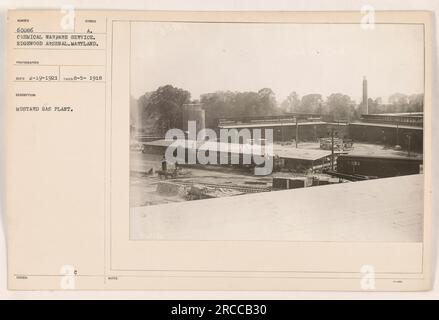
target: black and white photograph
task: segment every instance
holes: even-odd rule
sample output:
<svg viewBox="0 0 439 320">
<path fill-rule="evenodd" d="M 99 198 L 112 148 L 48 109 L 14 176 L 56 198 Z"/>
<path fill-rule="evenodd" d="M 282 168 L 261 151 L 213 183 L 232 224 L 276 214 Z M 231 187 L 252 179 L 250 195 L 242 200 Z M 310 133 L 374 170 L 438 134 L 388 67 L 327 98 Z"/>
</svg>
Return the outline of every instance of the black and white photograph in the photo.
<svg viewBox="0 0 439 320">
<path fill-rule="evenodd" d="M 433 298 L 437 296 L 437 229 L 435 192 L 437 123 L 437 59 L 436 4 L 411 0 L 399 5 L 372 0 L 368 3 L 307 1 L 277 7 L 259 2 L 251 5 L 200 3 L 191 7 L 155 5 L 126 7 L 126 3 L 100 9 L 71 5 L 53 8 L 11 8 L 5 11 L 4 173 L 4 218 L 0 223 L 1 269 L 5 271 L 0 291 L 12 297 L 71 296 L 171 299 L 169 305 L 160 304 L 165 318 L 249 315 L 276 318 L 274 309 L 263 301 L 281 299 L 382 299 Z"/>
<path fill-rule="evenodd" d="M 422 242 L 423 235 L 424 63 L 424 30 L 421 24 L 380 24 L 370 25 L 342 23 L 251 23 L 131 22 L 130 79 L 130 240 L 251 240 L 385 242 Z"/>
</svg>

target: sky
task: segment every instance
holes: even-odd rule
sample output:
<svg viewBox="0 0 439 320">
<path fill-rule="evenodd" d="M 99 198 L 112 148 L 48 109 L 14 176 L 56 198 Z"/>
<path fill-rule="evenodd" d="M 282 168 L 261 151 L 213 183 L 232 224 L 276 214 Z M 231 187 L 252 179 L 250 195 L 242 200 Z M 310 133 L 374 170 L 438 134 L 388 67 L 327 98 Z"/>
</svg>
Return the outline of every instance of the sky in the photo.
<svg viewBox="0 0 439 320">
<path fill-rule="evenodd" d="M 393 24 L 376 25 L 374 29 L 362 29 L 359 24 L 289 24 L 201 23 L 137 22 L 132 22 L 131 31 L 131 95 L 136 98 L 148 91 L 152 91 L 163 85 L 169 84 L 190 91 L 192 99 L 198 99 L 201 94 L 219 91 L 255 91 L 267 87 L 273 90 L 280 104 L 293 90 L 301 96 L 312 93 L 318 93 L 326 97 L 333 93 L 345 93 L 358 102 L 361 101 L 363 76 L 367 76 L 369 97 L 380 97 L 385 100 L 392 94 L 397 92 L 406 94 L 423 93 L 424 52 L 423 43 L 423 29 L 421 25 Z"/>
</svg>

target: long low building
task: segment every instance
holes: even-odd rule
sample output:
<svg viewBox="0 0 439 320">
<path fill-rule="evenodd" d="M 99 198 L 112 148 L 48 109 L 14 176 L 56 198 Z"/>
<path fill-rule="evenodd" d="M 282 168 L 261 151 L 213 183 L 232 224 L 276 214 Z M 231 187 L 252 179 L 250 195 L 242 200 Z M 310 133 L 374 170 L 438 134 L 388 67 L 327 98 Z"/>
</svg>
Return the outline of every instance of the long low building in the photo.
<svg viewBox="0 0 439 320">
<path fill-rule="evenodd" d="M 296 124 L 292 123 L 277 123 L 251 124 L 247 123 L 224 125 L 219 127 L 219 129 L 238 129 L 236 130 L 248 129 L 252 135 L 255 129 L 260 130 L 262 138 L 266 138 L 264 129 L 269 129 L 273 130 L 273 141 L 290 141 L 298 139 L 300 141 L 316 141 L 320 138 L 330 136 L 330 130 L 334 129 L 338 138 L 349 138 L 357 142 L 377 143 L 392 146 L 399 145 L 405 150 L 410 150 L 418 152 L 422 152 L 423 148 L 423 128 L 418 126 L 393 124 L 389 123 L 353 122 L 348 124 L 344 123 L 318 122 L 304 122 Z"/>
<path fill-rule="evenodd" d="M 184 152 L 184 159 L 180 159 L 181 163 L 187 163 L 189 158 L 188 152 L 204 152 L 206 156 L 212 156 L 211 153 L 216 153 L 217 164 L 223 163 L 219 160 L 223 161 L 227 160 L 226 164 L 231 164 L 231 160 L 233 156 L 239 159 L 239 164 L 254 164 L 254 157 L 271 157 L 281 160 L 283 166 L 290 169 L 304 170 L 320 168 L 330 162 L 331 152 L 326 150 L 299 149 L 292 146 L 283 146 L 279 145 L 263 146 L 256 144 L 242 144 L 206 141 L 182 140 L 166 140 L 161 140 L 153 141 L 143 143 L 143 153 L 165 154 L 167 148 L 172 144 L 175 148 L 175 156 L 180 147 Z M 250 159 L 250 163 L 246 162 Z"/>
<path fill-rule="evenodd" d="M 370 114 L 363 114 L 360 119 L 364 122 L 396 124 L 410 126 L 423 127 L 423 112 L 407 112 L 405 113 L 392 113 Z"/>
<path fill-rule="evenodd" d="M 297 139 L 301 141 L 316 141 L 320 138 L 329 136 L 331 128 L 336 130 L 338 136 L 342 138 L 348 136 L 348 130 L 347 132 L 348 125 L 342 122 L 338 123 L 332 123 L 321 121 L 306 121 L 297 123 L 290 121 L 285 122 L 249 123 L 236 123 L 219 125 L 217 129 L 225 129 L 229 130 L 234 129 L 240 130 L 244 129 L 248 129 L 253 136 L 254 130 L 260 130 L 262 138 L 265 138 L 265 130 L 270 128 L 273 132 L 273 141 L 291 141 Z"/>
</svg>

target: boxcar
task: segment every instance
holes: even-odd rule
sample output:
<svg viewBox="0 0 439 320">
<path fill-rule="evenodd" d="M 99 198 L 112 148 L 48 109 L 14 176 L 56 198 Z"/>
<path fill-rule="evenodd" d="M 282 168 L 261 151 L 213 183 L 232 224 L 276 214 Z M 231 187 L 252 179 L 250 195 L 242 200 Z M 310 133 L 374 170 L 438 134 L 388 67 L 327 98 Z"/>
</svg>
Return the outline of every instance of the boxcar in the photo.
<svg viewBox="0 0 439 320">
<path fill-rule="evenodd" d="M 348 174 L 356 174 L 381 178 L 414 174 L 419 174 L 422 163 L 422 159 L 414 158 L 395 157 L 373 156 L 347 155 L 340 155 L 337 159 L 337 172 Z"/>
</svg>

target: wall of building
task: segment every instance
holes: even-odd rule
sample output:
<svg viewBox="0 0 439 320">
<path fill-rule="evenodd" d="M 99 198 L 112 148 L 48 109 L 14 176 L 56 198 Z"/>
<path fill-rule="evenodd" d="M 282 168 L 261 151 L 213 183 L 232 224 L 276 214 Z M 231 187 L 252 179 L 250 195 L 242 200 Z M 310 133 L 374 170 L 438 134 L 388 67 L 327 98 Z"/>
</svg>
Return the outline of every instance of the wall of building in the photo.
<svg viewBox="0 0 439 320">
<path fill-rule="evenodd" d="M 394 146 L 398 144 L 405 150 L 408 150 L 409 146 L 409 140 L 407 135 L 411 135 L 410 150 L 417 152 L 422 152 L 423 148 L 423 130 L 416 129 L 402 128 L 391 127 L 371 125 L 372 126 L 362 125 L 353 123 L 349 125 L 349 136 L 355 141 L 361 142 L 382 144 L 390 146 Z"/>
<path fill-rule="evenodd" d="M 317 123 L 315 124 L 299 124 L 298 131 L 299 141 L 318 141 L 319 138 L 328 137 L 331 135 L 331 128 L 334 127 L 337 137 L 342 138 L 348 138 L 349 131 L 348 130 L 347 125 L 334 125 L 326 123 Z M 242 128 L 250 130 L 251 135 L 252 139 L 256 137 L 255 130 L 260 130 L 261 132 L 262 138 L 266 138 L 265 131 L 269 129 L 273 131 L 273 138 L 274 142 L 279 142 L 296 141 L 296 127 L 295 123 L 290 125 L 278 126 L 266 127 L 268 126 L 258 127 L 254 127 Z"/>
</svg>

